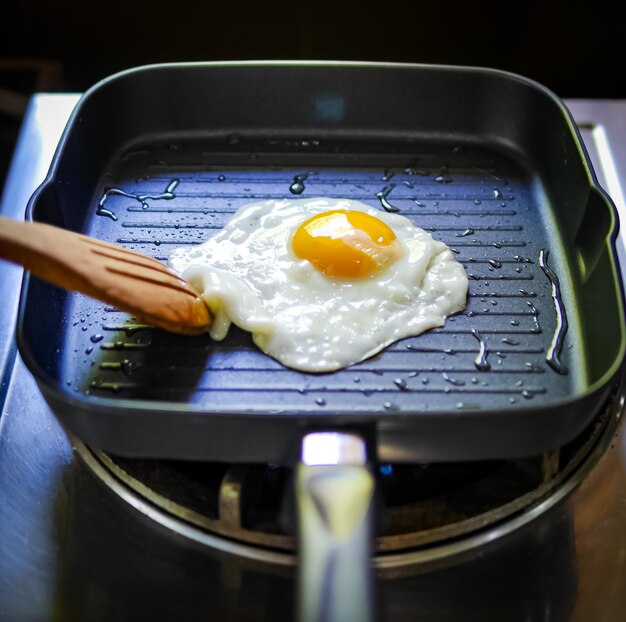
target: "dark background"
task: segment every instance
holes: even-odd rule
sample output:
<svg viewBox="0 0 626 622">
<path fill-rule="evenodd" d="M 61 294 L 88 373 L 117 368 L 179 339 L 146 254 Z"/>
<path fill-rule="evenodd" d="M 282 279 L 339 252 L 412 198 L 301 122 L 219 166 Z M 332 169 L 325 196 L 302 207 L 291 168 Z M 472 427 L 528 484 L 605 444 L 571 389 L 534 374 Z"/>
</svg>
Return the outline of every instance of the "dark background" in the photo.
<svg viewBox="0 0 626 622">
<path fill-rule="evenodd" d="M 226 0 L 216 2 L 115 0 L 105 3 L 74 0 L 40 0 L 4 2 L 0 16 L 0 93 L 4 93 L 5 110 L 1 113 L 3 146 L 0 158 L 0 171 L 5 169 L 27 95 L 35 91 L 82 91 L 101 78 L 128 67 L 157 62 L 256 59 L 291 59 L 392 61 L 476 65 L 509 70 L 537 80 L 562 97 L 626 98 L 626 27 L 616 9 L 621 3 L 545 1 L 507 2 L 479 1 L 345 2 L 253 2 Z"/>
</svg>

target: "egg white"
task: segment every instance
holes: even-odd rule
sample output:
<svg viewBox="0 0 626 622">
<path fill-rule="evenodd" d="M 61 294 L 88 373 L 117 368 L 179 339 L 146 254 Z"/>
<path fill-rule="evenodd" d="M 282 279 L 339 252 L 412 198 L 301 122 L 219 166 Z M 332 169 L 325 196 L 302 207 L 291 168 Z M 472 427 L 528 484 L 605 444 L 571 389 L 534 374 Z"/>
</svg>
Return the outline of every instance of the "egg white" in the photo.
<svg viewBox="0 0 626 622">
<path fill-rule="evenodd" d="M 370 357 L 397 340 L 443 325 L 446 316 L 462 310 L 466 304 L 468 280 L 463 266 L 455 260 L 450 249 L 402 215 L 383 212 L 357 201 L 345 199 L 312 198 L 270 200 L 241 207 L 219 233 L 200 246 L 176 249 L 169 257 L 170 266 L 200 292 L 215 318 L 209 335 L 216 340 L 224 340 L 232 323 L 249 332 L 259 348 L 288 367 L 309 372 L 328 372 L 348 366 Z M 402 256 L 384 270 L 364 279 L 330 278 L 318 271 L 311 263 L 296 256 L 291 247 L 291 237 L 301 223 L 318 213 L 340 209 L 366 212 L 387 224 L 394 232 L 403 249 Z"/>
</svg>

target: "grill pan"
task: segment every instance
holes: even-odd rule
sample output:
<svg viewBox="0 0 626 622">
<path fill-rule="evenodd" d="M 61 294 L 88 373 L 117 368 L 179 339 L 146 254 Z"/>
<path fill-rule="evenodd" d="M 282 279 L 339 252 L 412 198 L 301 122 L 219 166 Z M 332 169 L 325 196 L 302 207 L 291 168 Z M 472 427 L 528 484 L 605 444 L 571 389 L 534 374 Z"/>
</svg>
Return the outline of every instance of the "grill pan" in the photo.
<svg viewBox="0 0 626 622">
<path fill-rule="evenodd" d="M 373 620 L 375 606 L 368 560 L 371 554 L 374 480 L 367 461 L 443 461 L 528 457 L 565 444 L 586 427 L 622 378 L 625 339 L 622 286 L 616 260 L 617 212 L 599 187 L 577 131 L 565 106 L 541 85 L 512 74 L 481 68 L 349 63 L 214 63 L 150 66 L 118 74 L 94 86 L 80 99 L 61 141 L 46 180 L 29 202 L 28 217 L 126 246 L 165 260 L 173 247 L 204 242 L 242 204 L 269 198 L 326 196 L 358 199 L 381 210 L 398 211 L 449 245 L 466 268 L 470 281 L 467 309 L 426 334 L 396 343 L 374 358 L 332 374 L 308 374 L 288 370 L 257 350 L 247 335 L 236 330 L 222 343 L 164 333 L 95 301 L 26 276 L 21 297 L 18 336 L 20 352 L 57 417 L 69 431 L 93 447 L 132 457 L 299 464 L 295 472 L 300 552 L 298 620 Z"/>
<path fill-rule="evenodd" d="M 123 72 L 94 86 L 81 98 L 58 147 L 48 177 L 29 203 L 28 217 L 126 246 L 164 260 L 176 246 L 200 243 L 215 232 L 240 205 L 269 198 L 326 196 L 355 198 L 382 210 L 398 210 L 451 247 L 466 268 L 470 281 L 467 309 L 440 328 L 390 346 L 380 356 L 336 373 L 316 375 L 291 371 L 256 350 L 247 335 L 234 329 L 225 342 L 175 336 L 141 324 L 110 307 L 26 276 L 21 301 L 18 334 L 20 352 L 64 427 L 91 445 L 122 455 L 239 461 L 292 463 L 294 443 L 308 427 L 358 428 L 372 437 L 380 461 L 487 459 L 537 454 L 566 443 L 588 424 L 613 387 L 624 359 L 623 295 L 614 247 L 618 219 L 610 200 L 599 187 L 572 119 L 561 101 L 539 84 L 513 74 L 478 68 L 378 64 L 311 63 L 223 63 L 156 65 Z"/>
</svg>

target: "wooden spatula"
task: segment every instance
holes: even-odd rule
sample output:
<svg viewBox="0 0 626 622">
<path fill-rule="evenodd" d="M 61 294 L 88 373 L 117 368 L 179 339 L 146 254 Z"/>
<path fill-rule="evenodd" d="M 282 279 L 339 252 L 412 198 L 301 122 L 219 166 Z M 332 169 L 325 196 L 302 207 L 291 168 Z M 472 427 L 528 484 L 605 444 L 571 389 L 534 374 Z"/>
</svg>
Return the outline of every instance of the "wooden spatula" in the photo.
<svg viewBox="0 0 626 622">
<path fill-rule="evenodd" d="M 23 266 L 38 277 L 70 291 L 77 291 L 131 313 L 147 323 L 178 333 L 197 334 L 207 331 L 212 321 L 209 310 L 196 291 L 177 275 L 157 260 L 133 251 L 83 235 L 42 223 L 21 222 L 0 217 L 0 257 Z"/>
</svg>

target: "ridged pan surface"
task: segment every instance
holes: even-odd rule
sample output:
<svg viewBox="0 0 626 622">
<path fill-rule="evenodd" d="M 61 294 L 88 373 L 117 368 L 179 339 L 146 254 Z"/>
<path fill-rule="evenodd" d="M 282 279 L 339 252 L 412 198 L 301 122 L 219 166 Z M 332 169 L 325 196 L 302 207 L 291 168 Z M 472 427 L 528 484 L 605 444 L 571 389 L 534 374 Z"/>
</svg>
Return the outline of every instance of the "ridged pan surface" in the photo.
<svg viewBox="0 0 626 622">
<path fill-rule="evenodd" d="M 222 343 L 207 337 L 181 337 L 147 326 L 119 311 L 82 296 L 64 294 L 33 279 L 24 295 L 22 349 L 41 362 L 54 341 L 27 316 L 47 297 L 49 330 L 57 330 L 59 352 L 51 357 L 42 386 L 55 385 L 53 402 L 80 403 L 84 409 L 80 431 L 91 408 L 107 417 L 107 408 L 117 408 L 110 420 L 124 418 L 118 407 L 146 412 L 156 409 L 178 418 L 182 437 L 191 436 L 203 413 L 230 416 L 264 414 L 276 422 L 295 419 L 300 426 L 326 422 L 375 424 L 380 431 L 413 429 L 428 436 L 430 424 L 440 416 L 454 425 L 463 420 L 453 445 L 463 445 L 463 429 L 475 422 L 480 436 L 506 436 L 506 417 L 512 422 L 508 440 L 483 440 L 481 450 L 458 450 L 460 455 L 494 455 L 514 444 L 525 412 L 535 412 L 519 452 L 566 439 L 592 415 L 581 411 L 572 416 L 573 426 L 569 431 L 566 411 L 588 396 L 592 384 L 620 359 L 621 325 L 614 325 L 603 349 L 609 362 L 599 364 L 591 339 L 589 309 L 581 304 L 581 296 L 589 297 L 571 244 L 559 223 L 566 219 L 550 197 L 553 171 L 544 171 L 536 157 L 479 136 L 466 141 L 443 133 L 420 140 L 398 136 L 373 137 L 356 131 L 255 136 L 233 131 L 199 138 L 174 129 L 166 136 L 127 137 L 111 150 L 78 220 L 83 233 L 148 254 L 164 262 L 174 248 L 200 244 L 219 231 L 239 206 L 267 199 L 324 197 L 356 199 L 379 210 L 397 211 L 448 245 L 467 271 L 470 289 L 466 309 L 427 333 L 395 343 L 374 358 L 330 374 L 307 374 L 288 369 L 259 351 L 246 333 L 234 328 Z M 64 210 L 61 190 L 56 201 L 40 199 L 33 209 L 34 217 L 54 222 Z M 593 288 L 599 305 L 621 307 L 619 283 L 608 268 L 603 280 L 613 288 L 605 293 Z M 607 214 L 597 249 L 582 248 L 581 257 L 602 253 L 603 238 L 610 238 L 610 207 L 594 189 L 598 212 Z M 545 441 L 540 440 L 540 415 L 561 417 Z M 137 445 L 137 451 L 120 443 L 121 453 L 160 453 Z M 139 439 L 141 425 L 150 430 L 149 415 L 136 424 Z M 441 443 L 442 432 L 433 432 L 433 447 Z M 184 454 L 185 440 L 172 454 Z M 193 425 L 185 420 L 184 414 L 194 413 Z M 77 175 L 82 164 L 72 163 Z M 495 415 L 505 422 L 493 425 Z M 585 409 L 597 406 L 587 400 Z"/>
<path fill-rule="evenodd" d="M 81 297 L 72 308 L 71 323 L 77 326 L 69 343 L 78 354 L 67 366 L 72 387 L 104 395 L 119 394 L 150 399 L 218 403 L 237 409 L 260 403 L 268 409 L 323 410 L 414 408 L 421 411 L 462 408 L 477 405 L 526 407 L 527 400 L 555 401 L 571 393 L 582 370 L 569 342 L 564 345 L 558 370 L 552 369 L 546 357 L 554 335 L 556 316 L 548 279 L 540 266 L 539 255 L 552 247 L 522 172 L 500 158 L 485 153 L 418 154 L 419 169 L 409 159 L 395 167 L 329 169 L 304 167 L 278 169 L 213 167 L 207 172 L 175 165 L 185 151 L 184 145 L 176 145 L 176 155 L 153 150 L 121 155 L 124 164 L 110 184 L 128 195 L 157 197 L 175 185 L 167 199 L 145 199 L 147 206 L 124 195 L 109 195 L 105 205 L 118 219 L 93 216 L 88 234 L 150 255 L 165 262 L 171 249 L 201 243 L 216 233 L 240 205 L 263 200 L 295 197 L 290 190 L 296 178 L 304 179 L 302 197 L 354 198 L 380 210 L 393 207 L 452 248 L 470 278 L 469 302 L 464 312 L 447 320 L 445 326 L 388 347 L 379 357 L 328 375 L 305 374 L 287 369 L 258 350 L 244 332 L 235 330 L 219 344 L 207 338 L 178 338 L 140 324 L 111 308 L 102 308 Z"/>
</svg>

